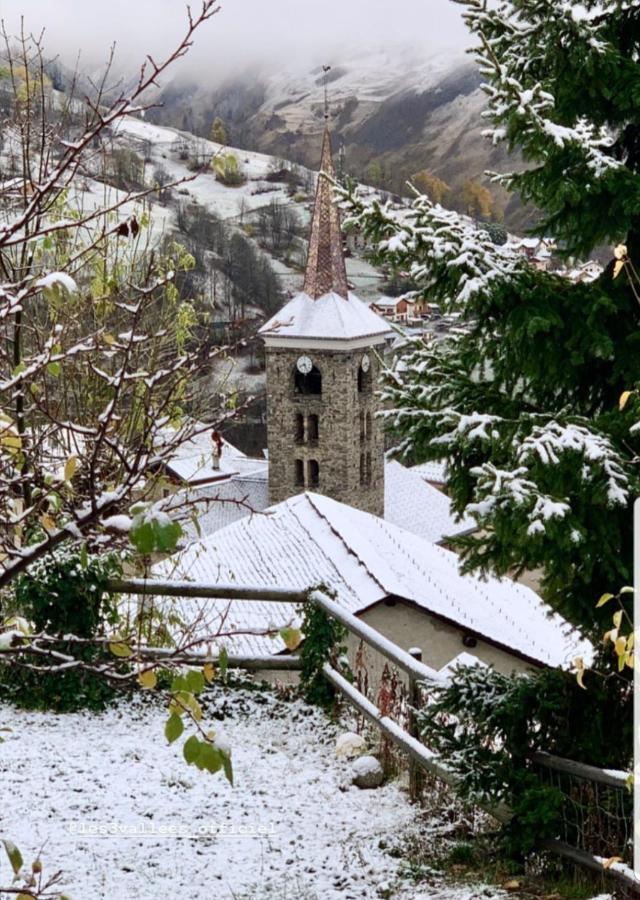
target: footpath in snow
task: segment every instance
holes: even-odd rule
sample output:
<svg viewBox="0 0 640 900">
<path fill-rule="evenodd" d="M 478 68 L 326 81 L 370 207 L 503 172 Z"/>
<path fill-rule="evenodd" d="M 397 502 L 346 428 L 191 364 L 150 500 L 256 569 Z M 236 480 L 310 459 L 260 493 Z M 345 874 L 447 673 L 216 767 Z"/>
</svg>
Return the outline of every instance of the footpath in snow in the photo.
<svg viewBox="0 0 640 900">
<path fill-rule="evenodd" d="M 437 874 L 418 884 L 407 879 L 402 854 L 387 852 L 390 847 L 401 847 L 404 835 L 422 834 L 427 842 L 438 840 L 443 826 L 409 804 L 405 793 L 396 782 L 368 792 L 349 785 L 349 763 L 335 757 L 334 744 L 339 731 L 321 713 L 298 702 L 285 702 L 268 693 L 229 690 L 205 700 L 205 720 L 224 733 L 232 745 L 235 784 L 188 766 L 181 757 L 181 741 L 169 747 L 163 735 L 165 711 L 153 703 L 125 702 L 103 714 L 58 715 L 18 711 L 2 705 L 0 723 L 13 728 L 0 748 L 0 766 L 4 788 L 0 819 L 2 836 L 14 840 L 29 863 L 41 849 L 46 872 L 64 869 L 64 887 L 73 899 L 143 900 L 214 897 L 232 900 L 333 900 L 337 898 L 386 898 L 452 900 L 506 897 L 490 887 L 447 887 Z M 4 860 L 0 869 L 8 882 L 8 866 Z M 117 833 L 90 834 L 99 829 Z"/>
</svg>

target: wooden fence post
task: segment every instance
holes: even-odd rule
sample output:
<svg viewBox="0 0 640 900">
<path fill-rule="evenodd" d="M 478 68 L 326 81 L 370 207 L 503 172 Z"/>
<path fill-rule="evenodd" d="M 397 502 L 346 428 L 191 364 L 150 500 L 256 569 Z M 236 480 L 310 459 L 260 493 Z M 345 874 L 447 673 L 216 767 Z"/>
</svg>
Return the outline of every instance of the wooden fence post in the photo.
<svg viewBox="0 0 640 900">
<path fill-rule="evenodd" d="M 418 680 L 414 674 L 409 674 L 409 732 L 412 737 L 417 738 L 418 732 L 417 711 L 420 705 L 420 692 Z M 424 775 L 421 766 L 412 758 L 410 759 L 409 780 L 410 801 L 414 802 L 418 800 L 422 793 L 424 781 Z M 420 648 L 411 648 L 408 652 L 415 659 L 419 662 L 422 662 L 422 652 Z"/>
</svg>

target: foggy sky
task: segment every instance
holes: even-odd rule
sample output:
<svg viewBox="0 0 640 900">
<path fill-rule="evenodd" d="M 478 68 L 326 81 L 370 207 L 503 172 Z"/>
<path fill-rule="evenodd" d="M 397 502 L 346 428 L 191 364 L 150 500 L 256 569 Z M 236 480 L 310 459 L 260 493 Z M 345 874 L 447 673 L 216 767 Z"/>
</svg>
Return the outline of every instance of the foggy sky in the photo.
<svg viewBox="0 0 640 900">
<path fill-rule="evenodd" d="M 460 16 L 460 7 L 451 0 L 222 0 L 220 12 L 198 32 L 188 62 L 182 63 L 182 71 L 192 75 L 229 73 L 250 63 L 302 61 L 307 57 L 312 64 L 322 60 L 347 62 L 349 47 L 364 49 L 391 44 L 410 45 L 426 52 L 454 48 L 461 53 L 471 42 Z M 127 66 L 141 62 L 147 52 L 158 57 L 175 45 L 184 30 L 186 1 L 177 0 L 0 0 L 0 14 L 9 30 L 15 33 L 23 15 L 26 29 L 35 32 L 46 29 L 45 42 L 48 54 L 60 54 L 62 62 L 73 65 L 80 50 L 83 67 L 97 65 L 105 60 L 111 44 L 116 41 L 119 63 Z M 195 10 L 200 0 L 191 0 Z"/>
</svg>

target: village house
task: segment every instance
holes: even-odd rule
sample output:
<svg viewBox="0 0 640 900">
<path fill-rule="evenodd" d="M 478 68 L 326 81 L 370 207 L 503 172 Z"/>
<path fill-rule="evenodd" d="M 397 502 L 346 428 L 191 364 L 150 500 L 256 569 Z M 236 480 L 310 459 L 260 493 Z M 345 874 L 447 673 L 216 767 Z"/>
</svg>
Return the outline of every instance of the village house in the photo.
<svg viewBox="0 0 640 900">
<path fill-rule="evenodd" d="M 373 311 L 395 323 L 406 323 L 410 318 L 414 318 L 417 314 L 414 301 L 410 300 L 403 296 L 398 297 L 382 297 L 371 303 L 370 307 Z"/>
</svg>

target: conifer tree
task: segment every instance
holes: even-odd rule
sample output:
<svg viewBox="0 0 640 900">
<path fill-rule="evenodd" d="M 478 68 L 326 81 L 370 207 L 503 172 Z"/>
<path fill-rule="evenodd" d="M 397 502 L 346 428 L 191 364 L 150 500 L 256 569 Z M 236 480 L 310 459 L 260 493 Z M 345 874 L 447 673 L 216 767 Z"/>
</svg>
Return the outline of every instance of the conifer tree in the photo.
<svg viewBox="0 0 640 900">
<path fill-rule="evenodd" d="M 601 627 L 610 610 L 595 608 L 599 595 L 629 583 L 632 576 L 632 504 L 639 491 L 640 405 L 640 295 L 634 280 L 640 259 L 640 5 L 626 0 L 584 0 L 580 3 L 545 0 L 504 0 L 490 7 L 482 0 L 460 0 L 469 29 L 478 39 L 475 52 L 486 80 L 488 137 L 520 151 L 525 164 L 519 172 L 492 177 L 540 209 L 539 235 L 553 235 L 562 254 L 588 256 L 595 248 L 611 247 L 611 261 L 599 278 L 579 284 L 563 275 L 537 271 L 508 245 L 498 246 L 466 219 L 417 196 L 409 216 L 399 222 L 387 206 L 361 200 L 352 188 L 341 195 L 348 223 L 357 225 L 377 249 L 378 260 L 411 274 L 419 295 L 461 315 L 464 331 L 433 343 L 411 342 L 389 372 L 384 391 L 389 425 L 400 438 L 399 451 L 413 461 L 447 459 L 449 468 L 449 487 L 456 512 L 474 515 L 480 530 L 458 542 L 467 568 L 504 573 L 526 569 L 541 569 L 543 596 L 585 631 Z"/>
<path fill-rule="evenodd" d="M 228 145 L 228 133 L 224 122 L 220 117 L 216 117 L 212 123 L 211 134 L 211 140 L 224 146 Z"/>
</svg>

